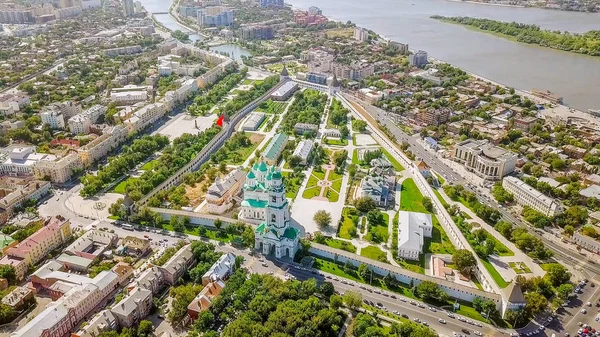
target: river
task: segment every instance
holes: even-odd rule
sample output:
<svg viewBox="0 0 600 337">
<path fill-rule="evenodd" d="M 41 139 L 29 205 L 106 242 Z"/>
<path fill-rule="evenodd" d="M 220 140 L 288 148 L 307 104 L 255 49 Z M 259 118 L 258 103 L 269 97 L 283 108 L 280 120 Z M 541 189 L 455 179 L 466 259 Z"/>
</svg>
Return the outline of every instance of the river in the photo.
<svg viewBox="0 0 600 337">
<path fill-rule="evenodd" d="M 445 23 L 430 19 L 430 15 L 483 17 L 498 20 L 535 24 L 547 29 L 583 32 L 600 28 L 600 14 L 569 12 L 529 8 L 506 7 L 437 0 L 377 0 L 373 1 L 347 0 L 286 0 L 297 8 L 320 7 L 325 15 L 335 20 L 350 21 L 400 42 L 408 43 L 411 49 L 424 49 L 431 56 L 445 61 L 473 73 L 503 84 L 523 90 L 546 89 L 563 96 L 566 104 L 581 110 L 600 109 L 600 58 L 596 58 L 513 42 L 489 34 L 472 31 L 462 26 Z M 171 2 L 165 0 L 141 0 L 143 6 L 150 12 L 166 12 Z M 168 15 L 156 15 L 157 19 L 168 27 L 188 31 L 181 27 Z"/>
</svg>

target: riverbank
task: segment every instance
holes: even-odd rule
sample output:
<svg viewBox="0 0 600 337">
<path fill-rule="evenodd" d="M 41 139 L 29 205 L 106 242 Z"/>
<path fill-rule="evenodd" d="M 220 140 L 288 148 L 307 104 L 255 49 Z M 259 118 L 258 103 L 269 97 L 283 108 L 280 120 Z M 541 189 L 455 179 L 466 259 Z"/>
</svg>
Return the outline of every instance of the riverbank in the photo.
<svg viewBox="0 0 600 337">
<path fill-rule="evenodd" d="M 531 7 L 530 7 L 519 5 L 504 4 L 488 3 L 476 1 L 464 0 L 447 0 L 445 1 L 454 2 L 465 3 L 481 5 L 493 6 L 504 7 L 523 8 L 533 8 Z M 537 7 L 535 8 L 540 8 L 545 9 L 547 8 Z"/>
</svg>

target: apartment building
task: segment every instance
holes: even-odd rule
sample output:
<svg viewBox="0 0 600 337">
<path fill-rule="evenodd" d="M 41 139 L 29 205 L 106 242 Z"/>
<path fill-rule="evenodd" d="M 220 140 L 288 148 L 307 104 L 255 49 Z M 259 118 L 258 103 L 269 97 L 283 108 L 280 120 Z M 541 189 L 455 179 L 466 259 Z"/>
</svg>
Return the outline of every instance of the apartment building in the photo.
<svg viewBox="0 0 600 337">
<path fill-rule="evenodd" d="M 578 246 L 596 254 L 600 253 L 600 241 L 599 241 L 594 238 L 585 235 L 578 232 L 576 232 L 573 236 L 573 242 L 578 245 Z"/>
<path fill-rule="evenodd" d="M 223 178 L 217 177 L 212 185 L 208 188 L 206 196 L 206 205 L 208 213 L 217 214 L 222 214 L 224 213 L 233 207 L 233 199 L 239 192 L 245 181 L 245 176 L 246 174 L 242 169 L 238 168 L 233 170 L 224 177 Z"/>
<path fill-rule="evenodd" d="M 308 139 L 304 139 L 299 142 L 293 153 L 293 156 L 297 156 L 301 159 L 300 163 L 303 165 L 307 165 L 311 158 L 312 151 L 314 148 L 314 143 L 312 140 Z"/>
<path fill-rule="evenodd" d="M 428 126 L 438 126 L 447 123 L 450 119 L 452 109 L 445 107 L 437 109 L 433 108 L 428 108 L 422 111 L 419 116 L 419 121 L 424 124 Z"/>
<path fill-rule="evenodd" d="M 358 81 L 364 78 L 369 77 L 373 75 L 375 70 L 374 65 L 363 61 L 357 61 L 348 65 L 336 62 L 332 63 L 332 73 L 338 78 L 351 80 Z"/>
<path fill-rule="evenodd" d="M 48 178 L 55 183 L 65 183 L 70 179 L 74 171 L 79 170 L 83 168 L 83 162 L 77 153 L 71 153 L 60 159 L 40 161 L 33 166 L 33 174 L 40 179 Z"/>
<path fill-rule="evenodd" d="M 141 108 L 133 113 L 129 118 L 124 121 L 124 125 L 128 128 L 130 132 L 138 131 L 142 130 L 152 123 L 153 123 L 164 116 L 166 112 L 165 105 L 159 102 L 146 105 Z"/>
<path fill-rule="evenodd" d="M 49 192 L 52 183 L 46 181 L 34 180 L 31 178 L 20 178 L 4 176 L 0 178 L 0 224 L 4 224 L 12 217 L 15 208 L 21 206 L 26 200 L 38 200 Z"/>
<path fill-rule="evenodd" d="M 420 50 L 415 53 L 410 55 L 409 58 L 409 64 L 412 66 L 421 68 L 428 64 L 428 55 L 426 51 Z"/>
<path fill-rule="evenodd" d="M 221 256 L 202 277 L 202 284 L 205 286 L 211 282 L 215 282 L 221 280 L 226 280 L 233 272 L 235 268 L 235 264 L 236 256 L 231 253 L 226 253 Z"/>
<path fill-rule="evenodd" d="M 273 27 L 265 25 L 254 25 L 250 26 L 241 27 L 241 38 L 245 40 L 266 40 L 274 38 L 274 32 Z"/>
<path fill-rule="evenodd" d="M 477 140 L 470 139 L 457 143 L 454 150 L 452 159 L 462 164 L 470 171 L 485 179 L 492 180 L 497 180 L 513 172 L 515 168 L 517 159 L 517 155 L 509 151 L 491 144 L 484 140 Z"/>
<path fill-rule="evenodd" d="M 11 265 L 15 268 L 18 280 L 23 279 L 29 265 L 34 265 L 46 257 L 48 253 L 62 245 L 69 240 L 72 235 L 70 221 L 63 221 L 57 218 L 51 218 L 48 223 L 36 232 L 18 244 L 6 250 L 5 255 L 0 261 L 0 265 Z"/>
<path fill-rule="evenodd" d="M 117 277 L 112 271 L 104 271 L 99 274 L 89 283 L 77 285 L 72 288 L 56 301 L 50 303 L 46 309 L 40 313 L 23 327 L 11 334 L 11 337 L 30 337 L 34 336 L 49 337 L 63 337 L 70 336 L 70 331 L 73 329 L 99 305 L 111 295 L 116 289 L 118 285 Z"/>
<path fill-rule="evenodd" d="M 234 10 L 226 7 L 218 6 L 203 8 L 197 10 L 197 21 L 200 27 L 216 27 L 229 26 L 234 23 Z"/>
<path fill-rule="evenodd" d="M 96 123 L 100 116 L 104 115 L 108 109 L 104 106 L 100 105 L 96 105 L 74 116 L 68 120 L 68 125 L 71 132 L 75 134 L 88 134 L 90 130 L 90 126 L 95 123 Z"/>
<path fill-rule="evenodd" d="M 408 44 L 406 44 L 390 40 L 388 43 L 388 46 L 392 49 L 402 54 L 406 54 L 409 52 L 409 48 Z"/>
<path fill-rule="evenodd" d="M 502 185 L 504 189 L 513 194 L 517 203 L 524 206 L 528 206 L 535 210 L 540 212 L 545 215 L 551 217 L 559 213 L 561 209 L 559 204 L 552 198 L 545 195 L 516 177 L 508 176 L 502 180 Z"/>
<path fill-rule="evenodd" d="M 367 42 L 369 38 L 369 34 L 368 30 L 365 29 L 360 27 L 355 27 L 354 31 L 353 36 L 354 39 L 360 42 Z"/>
<path fill-rule="evenodd" d="M 127 127 L 123 125 L 116 125 L 116 126 L 105 129 L 102 135 L 82 147 L 78 150 L 78 154 L 84 166 L 88 166 L 102 158 L 104 158 L 108 153 L 112 151 L 125 141 L 129 131 Z"/>
<path fill-rule="evenodd" d="M 32 9 L 17 5 L 3 4 L 0 8 L 0 24 L 20 24 L 33 23 L 34 19 Z"/>
<path fill-rule="evenodd" d="M 145 289 L 137 287 L 130 291 L 129 295 L 116 304 L 110 310 L 116 319 L 120 327 L 131 327 L 136 325 L 150 313 L 152 306 L 152 291 Z"/>
<path fill-rule="evenodd" d="M 194 257 L 192 251 L 191 245 L 187 244 L 176 252 L 162 267 L 165 280 L 166 283 L 173 285 L 183 274 L 187 270 L 193 266 L 194 262 Z"/>
<path fill-rule="evenodd" d="M 133 282 L 133 286 L 142 288 L 146 289 L 150 291 L 154 294 L 158 293 L 166 284 L 162 268 L 153 266 L 140 273 L 136 280 Z"/>
<path fill-rule="evenodd" d="M 128 46 L 115 48 L 105 49 L 103 52 L 105 56 L 111 57 L 115 57 L 121 55 L 127 55 L 138 54 L 142 52 L 142 47 L 139 45 L 136 45 L 132 46 Z"/>
<path fill-rule="evenodd" d="M 42 123 L 48 125 L 53 129 L 64 129 L 65 127 L 65 120 L 64 115 L 62 112 L 58 111 L 50 110 L 52 111 L 45 111 L 40 114 L 41 119 Z"/>
</svg>

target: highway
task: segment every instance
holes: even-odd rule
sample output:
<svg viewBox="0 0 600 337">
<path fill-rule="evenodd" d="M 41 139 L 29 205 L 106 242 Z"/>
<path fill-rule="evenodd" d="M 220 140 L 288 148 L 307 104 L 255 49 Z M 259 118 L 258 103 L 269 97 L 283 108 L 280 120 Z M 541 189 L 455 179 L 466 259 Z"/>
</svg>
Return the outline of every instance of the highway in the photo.
<svg viewBox="0 0 600 337">
<path fill-rule="evenodd" d="M 486 194 L 478 189 L 471 186 L 470 182 L 456 172 L 433 153 L 427 150 L 419 141 L 419 135 L 410 136 L 405 133 L 395 124 L 386 111 L 360 101 L 353 99 L 353 101 L 361 104 L 374 120 L 376 120 L 387 127 L 396 138 L 396 142 L 399 143 L 406 141 L 409 145 L 409 149 L 418 157 L 422 158 L 434 171 L 441 175 L 449 182 L 462 185 L 468 190 L 476 194 L 479 200 L 497 209 L 501 214 L 504 220 L 521 227 L 529 229 L 531 234 L 541 239 L 546 246 L 554 252 L 554 256 L 569 265 L 578 267 L 586 274 L 592 277 L 600 274 L 600 265 L 586 258 L 579 253 L 561 245 L 544 237 L 535 231 L 531 230 L 529 226 L 520 219 L 498 204 L 494 199 L 490 197 L 489 190 Z M 346 95 L 347 99 L 353 97 Z"/>
</svg>

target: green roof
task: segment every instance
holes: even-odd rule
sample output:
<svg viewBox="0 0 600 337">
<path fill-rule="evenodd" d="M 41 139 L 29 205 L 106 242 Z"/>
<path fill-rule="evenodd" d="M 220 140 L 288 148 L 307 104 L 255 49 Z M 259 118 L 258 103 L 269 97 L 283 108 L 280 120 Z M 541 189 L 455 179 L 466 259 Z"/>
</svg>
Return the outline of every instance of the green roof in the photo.
<svg viewBox="0 0 600 337">
<path fill-rule="evenodd" d="M 267 147 L 264 157 L 268 159 L 268 160 L 272 160 L 274 161 L 279 154 L 280 154 L 288 139 L 288 136 L 282 133 L 279 133 L 274 137 Z"/>
<path fill-rule="evenodd" d="M 299 233 L 299 230 L 295 228 L 289 227 L 284 231 L 283 236 L 284 237 L 288 239 L 295 240 Z"/>
<path fill-rule="evenodd" d="M 265 225 L 266 227 L 265 223 L 261 223 L 256 229 L 255 231 L 258 233 L 261 233 L 265 231 Z"/>
<path fill-rule="evenodd" d="M 14 242 L 14 239 L 11 237 L 7 235 L 4 235 L 0 236 L 0 249 L 3 249 L 9 245 L 10 243 Z"/>
<path fill-rule="evenodd" d="M 267 201 L 264 201 L 252 199 L 246 199 L 240 204 L 243 206 L 247 206 L 255 208 L 265 208 L 267 205 Z"/>
<path fill-rule="evenodd" d="M 263 172 L 266 172 L 268 168 L 266 164 L 266 163 L 261 161 L 261 163 L 259 165 L 258 169 Z"/>
<path fill-rule="evenodd" d="M 247 176 L 248 179 L 255 179 L 255 173 L 254 175 L 253 171 L 250 171 Z"/>
<path fill-rule="evenodd" d="M 272 176 L 274 180 L 275 179 L 281 179 L 282 177 L 282 175 L 280 171 L 275 171 Z"/>
</svg>

